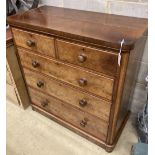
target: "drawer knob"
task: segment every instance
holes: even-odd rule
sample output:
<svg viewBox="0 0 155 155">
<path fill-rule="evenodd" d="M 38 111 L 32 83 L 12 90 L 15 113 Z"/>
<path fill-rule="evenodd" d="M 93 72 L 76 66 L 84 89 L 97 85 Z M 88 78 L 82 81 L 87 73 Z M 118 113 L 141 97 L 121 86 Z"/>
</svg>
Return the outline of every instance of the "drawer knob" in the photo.
<svg viewBox="0 0 155 155">
<path fill-rule="evenodd" d="M 87 80 L 85 78 L 81 78 L 78 82 L 80 86 L 86 86 L 87 84 Z"/>
<path fill-rule="evenodd" d="M 84 99 L 83 99 L 79 101 L 79 105 L 82 107 L 85 107 L 87 105 L 87 101 Z"/>
<path fill-rule="evenodd" d="M 84 118 L 80 123 L 81 128 L 82 127 L 84 127 L 88 124 L 87 123 L 88 120 Z"/>
<path fill-rule="evenodd" d="M 85 54 L 80 54 L 78 57 L 78 61 L 82 63 L 86 61 L 87 58 Z"/>
<path fill-rule="evenodd" d="M 44 107 L 48 106 L 48 101 L 46 100 L 47 101 L 43 101 L 41 104 L 42 107 Z"/>
<path fill-rule="evenodd" d="M 32 61 L 32 66 L 35 68 L 39 67 L 41 65 L 36 61 Z"/>
<path fill-rule="evenodd" d="M 40 88 L 44 86 L 44 83 L 42 81 L 38 81 L 40 82 L 37 82 L 37 86 Z"/>
<path fill-rule="evenodd" d="M 26 45 L 30 47 L 35 46 L 35 42 L 31 40 L 27 40 L 26 44 L 28 44 Z"/>
</svg>

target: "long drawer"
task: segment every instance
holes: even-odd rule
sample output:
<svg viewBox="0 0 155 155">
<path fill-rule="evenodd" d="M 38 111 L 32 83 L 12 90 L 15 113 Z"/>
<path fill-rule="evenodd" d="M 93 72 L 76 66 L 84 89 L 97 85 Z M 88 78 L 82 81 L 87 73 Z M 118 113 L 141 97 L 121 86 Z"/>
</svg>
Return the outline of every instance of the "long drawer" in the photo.
<svg viewBox="0 0 155 155">
<path fill-rule="evenodd" d="M 93 48 L 78 44 L 74 43 L 66 42 L 68 41 L 58 40 L 57 38 L 56 43 L 58 51 L 59 59 L 64 61 L 78 65 L 82 67 L 85 67 L 96 71 L 101 72 L 105 74 L 115 76 L 117 72 L 118 60 L 118 54 L 113 52 L 105 51 Z"/>
<path fill-rule="evenodd" d="M 106 122 L 110 121 L 109 120 L 109 118 L 111 103 L 103 100 L 101 99 L 80 91 L 62 83 L 55 80 L 31 71 L 27 69 L 24 69 L 24 72 L 26 80 L 27 85 L 37 89 L 38 90 L 51 95 L 63 101 L 72 105 L 73 106 L 83 110 L 84 111 L 92 114 L 102 119 Z"/>
<path fill-rule="evenodd" d="M 60 80 L 66 82 L 75 86 L 82 89 L 98 95 L 105 98 L 109 100 L 112 100 L 112 96 L 113 90 L 114 79 L 113 79 L 95 74 L 79 68 L 68 65 L 58 61 L 41 56 L 34 54 L 19 48 L 18 50 L 22 65 L 27 68 L 29 68 L 38 71 L 47 75 L 52 76 L 59 79 Z"/>
<path fill-rule="evenodd" d="M 35 33 L 29 32 L 14 28 L 12 28 L 12 30 L 14 37 L 15 42 L 17 46 L 24 47 L 24 48 L 32 50 L 32 52 L 36 53 L 37 52 L 50 56 L 55 57 L 54 39 L 55 38 L 49 37 Z"/>
<path fill-rule="evenodd" d="M 65 104 L 58 100 L 54 98 L 39 92 L 33 89 L 29 88 L 29 92 L 31 99 L 32 103 L 51 113 L 56 116 L 75 126 L 88 133 L 104 141 L 106 140 L 106 139 L 108 124 L 104 123 L 104 121 L 98 119 L 89 114 L 77 109 L 72 107 L 67 104 Z"/>
</svg>

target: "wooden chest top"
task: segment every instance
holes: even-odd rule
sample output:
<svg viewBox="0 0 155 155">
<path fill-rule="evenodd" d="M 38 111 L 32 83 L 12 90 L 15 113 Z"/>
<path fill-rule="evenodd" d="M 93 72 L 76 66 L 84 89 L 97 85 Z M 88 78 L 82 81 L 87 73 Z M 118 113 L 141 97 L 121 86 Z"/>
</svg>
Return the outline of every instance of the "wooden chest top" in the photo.
<svg viewBox="0 0 155 155">
<path fill-rule="evenodd" d="M 136 39 L 140 37 L 146 33 L 147 25 L 147 19 L 130 17 L 115 15 L 110 14 L 100 13 L 85 11 L 54 7 L 50 6 L 42 6 L 42 7 L 28 11 L 24 13 L 19 13 L 10 17 L 7 19 L 10 25 L 13 26 L 24 28 L 29 30 L 38 31 L 43 33 L 70 39 L 77 40 L 90 43 L 95 44 L 102 47 L 106 47 L 118 50 L 120 47 L 120 42 L 124 37 L 125 41 L 123 48 L 124 51 L 130 51 L 134 46 Z"/>
</svg>

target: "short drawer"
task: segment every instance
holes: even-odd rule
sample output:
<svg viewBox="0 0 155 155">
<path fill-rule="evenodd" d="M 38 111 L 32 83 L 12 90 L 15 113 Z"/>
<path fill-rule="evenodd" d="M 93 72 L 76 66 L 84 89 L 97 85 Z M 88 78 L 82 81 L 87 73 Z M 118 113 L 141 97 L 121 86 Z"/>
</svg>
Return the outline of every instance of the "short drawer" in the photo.
<svg viewBox="0 0 155 155">
<path fill-rule="evenodd" d="M 84 111 L 92 114 L 102 119 L 107 122 L 108 122 L 109 118 L 111 103 L 96 97 L 68 86 L 66 83 L 66 85 L 55 80 L 39 74 L 40 73 L 33 72 L 27 69 L 24 69 L 25 76 L 27 85 L 32 87 L 38 90 L 53 96 L 65 102 L 70 104 L 70 105 L 78 108 Z"/>
<path fill-rule="evenodd" d="M 75 86 L 82 89 L 98 95 L 110 100 L 112 100 L 112 96 L 113 90 L 114 79 L 109 78 L 104 76 L 101 76 L 91 72 L 75 67 L 69 65 L 52 59 L 49 59 L 45 57 L 30 53 L 22 49 L 18 49 L 18 50 L 22 65 L 27 68 L 29 68 L 40 72 L 45 74 L 49 76 L 52 76 L 59 79 L 60 80 L 66 82 Z"/>
<path fill-rule="evenodd" d="M 31 99 L 32 103 L 51 113 L 56 116 L 73 125 L 90 134 L 104 141 L 106 140 L 108 125 L 108 124 L 101 120 L 89 114 L 77 109 L 70 106 L 54 98 L 37 91 L 33 89 L 29 88 L 29 92 Z"/>
<path fill-rule="evenodd" d="M 30 32 L 21 30 L 14 28 L 12 28 L 12 30 L 15 42 L 17 46 L 24 47 L 24 48 L 32 50 L 32 52 L 39 52 L 39 53 L 54 57 L 55 57 L 55 56 L 54 39 L 51 37 L 49 37 L 35 33 Z"/>
<path fill-rule="evenodd" d="M 96 71 L 101 72 L 105 74 L 112 75 L 112 76 L 116 74 L 117 70 L 118 62 L 118 54 L 106 51 L 99 50 L 94 48 L 88 47 L 81 45 L 64 41 L 62 40 L 56 40 L 57 47 L 58 51 L 59 59 L 69 63 L 75 64 L 80 66 L 88 68 Z"/>
</svg>

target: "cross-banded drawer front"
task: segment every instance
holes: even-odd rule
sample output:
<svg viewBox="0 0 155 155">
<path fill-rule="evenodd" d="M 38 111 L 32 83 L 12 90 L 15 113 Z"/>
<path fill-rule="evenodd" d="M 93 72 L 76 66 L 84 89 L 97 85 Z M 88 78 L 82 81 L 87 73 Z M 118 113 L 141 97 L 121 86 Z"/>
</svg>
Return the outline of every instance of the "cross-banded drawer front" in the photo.
<svg viewBox="0 0 155 155">
<path fill-rule="evenodd" d="M 60 60 L 62 60 L 66 62 L 74 64 L 91 69 L 95 71 L 101 72 L 105 74 L 114 76 L 115 75 L 117 71 L 118 61 L 118 54 L 106 51 L 99 50 L 94 48 L 92 48 L 77 44 L 64 41 L 60 40 L 56 40 L 57 47 Z"/>
<path fill-rule="evenodd" d="M 27 69 L 24 69 L 25 76 L 27 85 L 37 89 L 38 90 L 44 92 L 53 96 L 75 107 L 79 108 L 84 111 L 88 112 L 98 117 L 99 117 L 105 121 L 108 122 L 109 118 L 111 103 L 103 100 L 101 99 L 88 94 L 77 90 L 59 82 L 58 81 L 51 78 L 51 79 L 48 78 L 35 72 L 33 72 Z"/>
<path fill-rule="evenodd" d="M 44 36 L 46 35 L 42 35 L 35 33 L 25 31 L 13 28 L 12 29 L 12 30 L 15 42 L 17 46 L 24 47 L 24 48 L 32 50 L 32 52 L 36 52 L 50 56 L 55 57 L 54 39 L 55 38 Z"/>
<path fill-rule="evenodd" d="M 91 134 L 100 139 L 105 141 L 106 139 L 108 124 L 101 120 L 96 118 L 89 114 L 77 109 L 72 107 L 67 104 L 65 104 L 58 100 L 54 98 L 39 92 L 31 88 L 29 88 L 29 93 L 31 97 L 32 103 L 55 115 L 64 120 L 86 132 Z"/>
<path fill-rule="evenodd" d="M 18 49 L 21 62 L 24 67 L 32 69 L 40 72 L 45 74 L 49 76 L 52 76 L 62 81 L 66 82 L 75 86 L 82 89 L 98 95 L 110 100 L 112 100 L 112 96 L 113 90 L 114 79 L 109 78 L 95 74 L 79 68 L 71 66 L 67 64 L 62 63 L 55 60 L 46 58 L 42 56 L 36 55 L 28 52 L 22 49 Z"/>
</svg>

